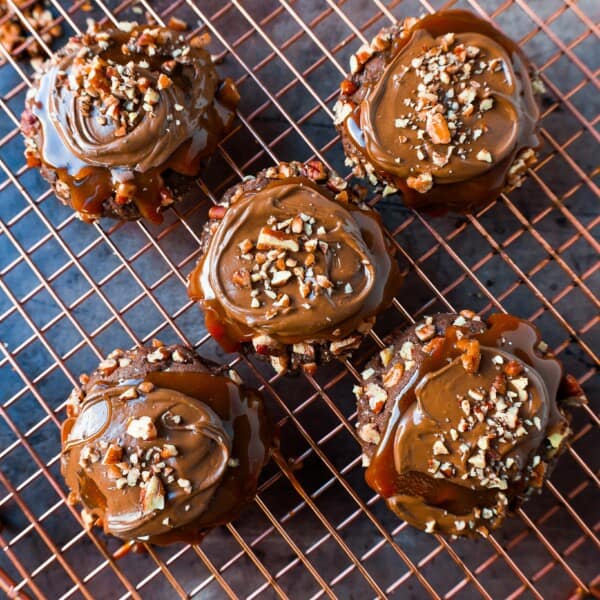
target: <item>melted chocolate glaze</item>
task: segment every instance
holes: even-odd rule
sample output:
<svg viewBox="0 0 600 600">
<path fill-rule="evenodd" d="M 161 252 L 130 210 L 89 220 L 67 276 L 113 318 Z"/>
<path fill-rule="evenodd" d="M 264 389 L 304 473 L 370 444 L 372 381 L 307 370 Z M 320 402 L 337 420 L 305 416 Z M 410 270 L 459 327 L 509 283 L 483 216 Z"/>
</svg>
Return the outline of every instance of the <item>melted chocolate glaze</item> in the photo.
<svg viewBox="0 0 600 600">
<path fill-rule="evenodd" d="M 396 30 L 390 47 L 367 62 L 364 72 L 354 78 L 360 87 L 348 98 L 355 107 L 345 120 L 342 129 L 346 150 L 351 154 L 361 156 L 374 167 L 377 178 L 402 191 L 405 203 L 409 206 L 437 213 L 451 210 L 466 212 L 497 197 L 506 185 L 509 170 L 524 149 L 538 147 L 537 125 L 539 111 L 533 95 L 528 62 L 516 44 L 485 21 L 466 11 L 450 10 L 429 15 L 417 21 L 408 31 Z M 404 124 L 400 118 L 411 113 L 404 102 L 416 101 L 422 79 L 416 75 L 419 62 L 426 51 L 441 48 L 453 55 L 461 49 L 478 48 L 478 55 L 470 60 L 471 75 L 466 81 L 467 87 L 475 86 L 477 95 L 472 113 L 467 114 L 456 100 L 463 87 L 462 79 L 439 83 L 436 104 L 446 106 L 444 116 L 447 120 L 452 110 L 458 113 L 457 129 L 449 131 L 453 138 L 433 139 L 423 117 Z M 417 191 L 414 181 L 422 173 L 432 176 L 432 183 Z M 485 97 L 493 102 L 492 108 L 480 109 Z M 427 129 L 427 134 L 418 138 L 417 131 Z M 446 34 L 454 34 L 452 43 L 448 44 Z M 451 87 L 454 95 L 450 99 L 446 94 Z M 465 142 L 460 143 L 461 134 L 465 135 Z M 485 152 L 489 153 L 490 161 L 485 160 Z"/>
<path fill-rule="evenodd" d="M 163 545 L 176 541 L 199 542 L 210 528 L 231 521 L 254 495 L 259 474 L 269 455 L 273 434 L 258 393 L 236 384 L 228 378 L 206 372 L 155 371 L 147 373 L 143 379 L 110 382 L 96 381 L 81 405 L 78 416 L 68 419 L 63 425 L 62 471 L 74 499 L 81 502 L 89 513 L 99 518 L 106 532 L 124 539 L 135 539 Z M 156 433 L 147 440 L 133 435 L 132 420 L 149 417 Z M 140 485 L 156 469 L 162 502 L 154 503 L 148 498 L 150 482 Z M 127 483 L 128 474 L 120 468 L 139 469 L 134 486 Z M 113 445 L 122 450 L 113 460 L 107 456 Z M 137 397 L 127 398 L 128 390 L 137 390 Z"/>
<path fill-rule="evenodd" d="M 112 28 L 97 30 L 75 38 L 50 62 L 28 98 L 22 129 L 28 139 L 28 162 L 41 163 L 42 171 L 55 186 L 57 195 L 79 212 L 84 220 L 94 220 L 100 216 L 143 217 L 156 222 L 161 222 L 160 208 L 173 203 L 173 197 L 162 176 L 168 169 L 183 175 L 196 175 L 201 160 L 211 154 L 222 135 L 230 128 L 239 97 L 231 81 L 220 83 L 208 52 L 196 44 L 188 45 L 180 34 L 169 29 L 137 26 L 127 31 Z M 92 69 L 88 79 L 81 77 L 81 68 Z M 90 98 L 97 98 L 100 90 L 102 102 L 90 106 Z M 106 115 L 128 117 L 117 122 Z M 110 103 L 118 104 L 116 111 L 112 112 Z"/>
<path fill-rule="evenodd" d="M 562 366 L 558 360 L 539 351 L 539 333 L 532 324 L 508 315 L 492 315 L 487 324 L 463 319 L 456 325 L 443 326 L 444 320 L 434 319 L 435 334 L 422 347 L 416 337 L 401 338 L 415 340 L 409 348 L 402 346 L 400 354 L 411 356 L 409 365 L 396 354 L 383 373 L 383 382 L 398 361 L 407 366 L 402 378 L 386 390 L 388 400 L 381 419 L 379 440 L 364 447 L 370 462 L 365 475 L 368 484 L 384 498 L 391 509 L 411 524 L 427 531 L 458 535 L 484 534 L 500 525 L 506 514 L 533 490 L 540 487 L 555 458 L 563 449 L 569 433 L 568 417 L 559 403 L 566 399 Z M 464 364 L 465 350 L 461 340 L 475 340 L 480 362 L 467 370 Z"/>
<path fill-rule="evenodd" d="M 239 195 L 227 211 L 211 237 L 204 255 L 190 276 L 189 292 L 192 299 L 199 301 L 205 313 L 208 330 L 230 351 L 258 335 L 267 335 L 281 344 L 295 344 L 312 340 L 339 340 L 349 335 L 367 320 L 389 305 L 400 282 L 398 268 L 387 247 L 377 213 L 351 204 L 337 202 L 327 188 L 318 185 L 306 177 L 292 177 L 285 179 L 268 181 L 262 188 Z M 284 284 L 268 286 L 274 296 L 270 299 L 262 281 L 241 285 L 235 278 L 242 268 L 250 275 L 255 273 L 256 255 L 277 254 L 285 248 L 259 248 L 261 231 L 266 227 L 273 229 L 274 235 L 290 245 L 280 266 L 290 276 Z M 247 240 L 252 244 L 246 259 L 240 245 Z M 289 222 L 296 218 L 302 232 L 294 233 Z M 283 294 L 289 301 L 289 306 L 277 306 Z M 277 223 L 287 223 L 288 227 L 277 230 Z M 310 290 L 302 289 L 302 282 L 307 283 Z"/>
</svg>

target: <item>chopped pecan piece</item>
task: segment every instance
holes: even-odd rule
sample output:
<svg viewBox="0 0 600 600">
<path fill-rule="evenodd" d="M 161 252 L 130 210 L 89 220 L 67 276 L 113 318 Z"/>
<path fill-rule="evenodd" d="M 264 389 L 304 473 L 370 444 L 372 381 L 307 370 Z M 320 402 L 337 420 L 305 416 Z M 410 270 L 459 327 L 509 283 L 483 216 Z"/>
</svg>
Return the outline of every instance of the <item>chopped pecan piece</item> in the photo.
<svg viewBox="0 0 600 600">
<path fill-rule="evenodd" d="M 362 336 L 358 335 L 354 335 L 349 337 L 342 340 L 332 342 L 330 345 L 330 350 L 335 356 L 339 356 L 353 349 L 357 348 L 362 340 Z"/>
<path fill-rule="evenodd" d="M 415 177 L 407 177 L 406 183 L 408 187 L 415 190 L 420 193 L 425 193 L 429 191 L 433 186 L 433 179 L 431 173 L 422 173 Z"/>
<path fill-rule="evenodd" d="M 247 269 L 243 268 L 234 272 L 232 276 L 232 282 L 237 286 L 241 288 L 246 288 L 251 286 L 250 272 Z"/>
<path fill-rule="evenodd" d="M 387 394 L 383 388 L 378 385 L 373 383 L 369 383 L 365 388 L 365 392 L 369 402 L 369 406 L 372 411 L 377 415 L 382 410 L 387 400 Z"/>
<path fill-rule="evenodd" d="M 120 462 L 123 454 L 123 448 L 117 444 L 110 444 L 107 449 L 103 459 L 102 463 L 106 465 L 112 465 Z"/>
<path fill-rule="evenodd" d="M 389 346 L 380 351 L 380 358 L 383 366 L 386 367 L 388 366 L 393 358 L 393 346 Z"/>
<path fill-rule="evenodd" d="M 368 423 L 361 426 L 358 432 L 359 437 L 365 442 L 374 444 L 378 444 L 381 438 L 381 437 L 374 424 L 372 423 Z"/>
<path fill-rule="evenodd" d="M 146 482 L 145 488 L 141 488 L 140 496 L 143 512 L 146 513 L 156 510 L 163 510 L 165 506 L 165 492 L 161 481 L 158 476 L 154 475 Z"/>
<path fill-rule="evenodd" d="M 344 79 L 340 85 L 340 89 L 342 94 L 346 95 L 350 95 L 354 93 L 357 89 L 357 88 L 356 84 L 352 81 L 347 79 Z"/>
<path fill-rule="evenodd" d="M 316 182 L 325 180 L 327 177 L 327 172 L 322 162 L 318 160 L 311 160 L 306 164 L 304 168 L 306 176 Z"/>
<path fill-rule="evenodd" d="M 211 219 L 215 219 L 219 220 L 224 217 L 227 210 L 227 207 L 220 205 L 211 206 L 208 212 L 208 217 Z"/>
<path fill-rule="evenodd" d="M 156 439 L 157 435 L 157 431 L 152 419 L 148 416 L 142 416 L 136 419 L 132 419 L 129 423 L 126 431 L 128 435 L 137 439 L 148 440 Z"/>
<path fill-rule="evenodd" d="M 252 343 L 256 352 L 260 354 L 267 355 L 277 355 L 281 353 L 284 347 L 278 341 L 271 337 L 266 335 L 258 335 L 252 339 Z"/>
<path fill-rule="evenodd" d="M 438 337 L 440 336 L 432 338 L 428 343 L 423 346 L 423 351 L 430 355 L 434 354 L 439 351 L 440 351 L 444 344 L 444 337 Z"/>
<path fill-rule="evenodd" d="M 495 378 L 492 384 L 492 388 L 496 389 L 496 393 L 500 395 L 505 395 L 507 388 L 507 380 L 505 375 L 499 373 Z"/>
<path fill-rule="evenodd" d="M 174 16 L 170 16 L 168 23 L 168 27 L 179 32 L 183 32 L 187 30 L 188 26 L 186 22 Z"/>
<path fill-rule="evenodd" d="M 399 383 L 404 373 L 404 366 L 400 361 L 392 366 L 390 370 L 383 376 L 383 383 L 384 387 L 389 388 L 393 387 Z"/>
<path fill-rule="evenodd" d="M 98 371 L 102 372 L 105 375 L 109 375 L 115 371 L 118 365 L 117 361 L 113 359 L 106 359 L 101 361 L 98 367 Z"/>
<path fill-rule="evenodd" d="M 268 250 L 272 249 L 283 250 L 289 250 L 293 252 L 298 252 L 299 248 L 298 242 L 294 236 L 267 227 L 263 227 L 259 233 L 257 244 L 256 246 L 258 250 Z"/>
<path fill-rule="evenodd" d="M 287 270 L 281 270 L 275 272 L 271 280 L 271 285 L 275 287 L 279 287 L 285 285 L 292 276 L 291 272 Z"/>
<path fill-rule="evenodd" d="M 289 361 L 287 356 L 271 356 L 270 359 L 271 364 L 276 373 L 280 374 L 284 372 L 288 369 Z"/>
<path fill-rule="evenodd" d="M 457 349 L 463 352 L 461 356 L 462 367 L 469 373 L 475 373 L 479 370 L 479 366 L 481 358 L 481 354 L 479 340 L 464 338 L 457 341 L 456 344 Z"/>
<path fill-rule="evenodd" d="M 415 329 L 415 333 L 420 341 L 424 342 L 430 340 L 434 337 L 435 333 L 435 326 L 432 324 L 423 324 Z"/>
<path fill-rule="evenodd" d="M 81 509 L 81 517 L 83 522 L 86 529 L 90 529 L 94 525 L 96 521 L 96 517 L 89 512 L 85 509 Z"/>
<path fill-rule="evenodd" d="M 154 387 L 152 383 L 148 381 L 144 381 L 138 385 L 138 390 L 143 393 L 149 393 L 153 391 Z"/>
<path fill-rule="evenodd" d="M 435 113 L 429 112 L 427 116 L 426 126 L 426 130 L 431 139 L 434 144 L 448 144 L 451 140 L 451 136 L 446 119 L 441 113 Z"/>
<path fill-rule="evenodd" d="M 521 373 L 523 369 L 520 363 L 514 360 L 510 360 L 504 367 L 504 372 L 507 376 L 512 377 L 517 377 Z"/>
</svg>

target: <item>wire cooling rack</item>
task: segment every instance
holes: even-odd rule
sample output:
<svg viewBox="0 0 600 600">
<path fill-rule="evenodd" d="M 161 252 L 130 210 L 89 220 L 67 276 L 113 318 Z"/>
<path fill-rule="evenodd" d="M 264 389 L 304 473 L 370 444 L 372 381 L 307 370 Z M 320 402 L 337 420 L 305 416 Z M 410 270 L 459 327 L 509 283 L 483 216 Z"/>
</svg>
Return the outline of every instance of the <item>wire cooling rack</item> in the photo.
<svg viewBox="0 0 600 600">
<path fill-rule="evenodd" d="M 405 288 L 352 362 L 323 368 L 313 377 L 277 377 L 262 364 L 222 353 L 205 331 L 199 311 L 187 298 L 184 280 L 198 257 L 198 234 L 209 207 L 231 183 L 278 160 L 319 158 L 346 174 L 339 142 L 331 123 L 332 109 L 351 51 L 395 19 L 442 8 L 441 1 L 300 0 L 129 2 L 51 0 L 48 5 L 67 36 L 84 29 L 86 19 L 143 20 L 145 12 L 161 23 L 175 16 L 190 24 L 190 34 L 209 31 L 220 70 L 236 79 L 243 98 L 236 128 L 224 142 L 188 200 L 166 213 L 163 226 L 141 223 L 85 225 L 58 203 L 36 170 L 26 167 L 17 123 L 32 76 L 28 63 L 16 58 L 29 41 L 9 53 L 0 46 L 0 589 L 9 596 L 34 598 L 311 597 L 581 598 L 599 588 L 598 421 L 591 405 L 574 415 L 574 438 L 546 488 L 490 539 L 449 541 L 414 530 L 393 516 L 365 484 L 354 427 L 355 408 L 351 390 L 364 363 L 390 329 L 439 310 L 473 308 L 484 314 L 506 310 L 536 322 L 549 344 L 593 399 L 599 388 L 593 378 L 598 348 L 598 245 L 593 232 L 599 220 L 597 177 L 598 67 L 597 0 L 536 0 L 447 2 L 444 7 L 467 7 L 492 20 L 519 41 L 539 69 L 548 90 L 543 100 L 541 159 L 522 187 L 471 217 L 426 218 L 388 198 L 378 203 L 406 276 Z M 79 373 L 93 368 L 102 354 L 156 338 L 195 345 L 203 355 L 232 364 L 250 384 L 262 388 L 281 429 L 281 449 L 265 471 L 257 498 L 238 521 L 211 533 L 201 546 L 178 545 L 114 558 L 119 542 L 83 528 L 77 509 L 68 506 L 59 472 L 59 424 L 64 418 L 65 400 Z M 29 3 L 6 1 L 45 52 L 52 51 L 22 17 Z"/>
</svg>

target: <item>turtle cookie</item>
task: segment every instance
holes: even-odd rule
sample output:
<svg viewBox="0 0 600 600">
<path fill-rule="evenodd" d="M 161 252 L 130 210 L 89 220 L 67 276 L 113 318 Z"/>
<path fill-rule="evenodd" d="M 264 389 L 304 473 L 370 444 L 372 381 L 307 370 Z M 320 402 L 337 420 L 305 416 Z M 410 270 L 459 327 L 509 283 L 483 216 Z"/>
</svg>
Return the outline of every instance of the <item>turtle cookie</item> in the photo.
<svg viewBox="0 0 600 600">
<path fill-rule="evenodd" d="M 375 185 L 382 184 L 384 195 L 400 191 L 407 206 L 437 214 L 449 211 L 470 212 L 494 199 L 503 191 L 520 184 L 528 168 L 536 159 L 535 149 L 540 142 L 537 132 L 539 111 L 533 92 L 544 89 L 517 45 L 488 22 L 467 11 L 449 9 L 418 19 L 410 19 L 380 32 L 369 46 L 362 46 L 351 60 L 351 74 L 342 82 L 340 99 L 335 107 L 336 125 L 341 135 L 346 156 L 356 175 L 366 177 Z"/>
<path fill-rule="evenodd" d="M 93 26 L 86 34 L 75 37 L 52 59 L 45 63 L 39 76 L 28 94 L 22 121 L 22 130 L 26 140 L 26 157 L 29 165 L 39 167 L 61 201 L 75 210 L 81 219 L 92 222 L 102 216 L 130 220 L 142 217 L 155 222 L 161 222 L 161 211 L 175 201 L 177 194 L 171 184 L 176 174 L 192 176 L 198 173 L 202 160 L 209 157 L 224 134 L 230 129 L 239 97 L 231 80 L 221 81 L 213 65 L 209 52 L 203 47 L 207 39 L 199 36 L 188 42 L 181 33 L 167 28 L 121 23 L 118 28 Z"/>
<path fill-rule="evenodd" d="M 358 433 L 363 449 L 367 483 L 385 499 L 390 509 L 410 524 L 426 531 L 459 536 L 484 535 L 500 526 L 509 512 L 515 510 L 531 493 L 540 489 L 570 436 L 569 414 L 565 409 L 568 400 L 582 399 L 582 392 L 573 378 L 564 374 L 561 363 L 549 353 L 533 324 L 513 316 L 501 314 L 492 315 L 486 323 L 469 310 L 458 314 L 439 314 L 391 336 L 385 349 L 368 364 L 362 375 L 364 384 L 355 389 L 358 401 Z"/>
<path fill-rule="evenodd" d="M 162 545 L 177 541 L 196 543 L 213 527 L 231 521 L 254 496 L 259 475 L 270 454 L 273 431 L 258 393 L 243 386 L 237 376 L 229 377 L 217 366 L 202 360 L 188 347 L 159 345 L 111 353 L 90 376 L 83 376 L 83 388 L 74 390 L 67 403 L 68 419 L 63 423 L 61 469 L 70 490 L 69 501 L 82 503 L 84 522 L 101 524 L 105 532 L 125 540 L 145 541 Z"/>
<path fill-rule="evenodd" d="M 344 358 L 357 347 L 374 322 L 377 314 L 390 305 L 401 281 L 399 270 L 393 256 L 393 249 L 385 237 L 378 213 L 361 202 L 343 179 L 328 170 L 317 160 L 307 165 L 283 162 L 228 190 L 220 205 L 211 209 L 212 220 L 206 225 L 201 258 L 189 279 L 189 294 L 204 310 L 207 329 L 227 351 L 242 350 L 267 357 L 278 372 L 302 367 L 311 373 L 320 364 L 335 358 Z"/>
</svg>

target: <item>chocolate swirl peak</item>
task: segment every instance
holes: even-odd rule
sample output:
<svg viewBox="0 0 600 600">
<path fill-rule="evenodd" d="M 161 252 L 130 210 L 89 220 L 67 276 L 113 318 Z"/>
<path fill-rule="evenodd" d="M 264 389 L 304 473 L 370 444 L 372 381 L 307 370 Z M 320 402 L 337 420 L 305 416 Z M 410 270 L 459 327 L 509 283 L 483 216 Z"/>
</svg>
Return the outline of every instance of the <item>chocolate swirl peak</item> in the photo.
<svg viewBox="0 0 600 600">
<path fill-rule="evenodd" d="M 102 213 L 104 203 L 113 196 L 117 205 L 133 204 L 132 211 L 155 221 L 161 220 L 156 210 L 172 201 L 161 175 L 167 168 L 186 175 L 197 174 L 200 159 L 211 153 L 219 139 L 231 123 L 237 96 L 231 84 L 222 89 L 208 52 L 201 47 L 205 40 L 198 38 L 187 44 L 182 35 L 169 29 L 122 24 L 122 29 L 94 29 L 80 37 L 73 38 L 62 52 L 47 67 L 30 99 L 29 109 L 40 125 L 39 139 L 28 143 L 45 168 L 56 171 L 58 179 L 66 187 L 65 198 L 85 217 L 91 219 Z M 26 136 L 32 128 L 24 126 Z"/>
<path fill-rule="evenodd" d="M 97 383 L 86 396 L 77 416 L 66 421 L 63 427 L 62 471 L 73 494 L 95 518 L 99 518 L 106 532 L 124 539 L 135 539 L 162 544 L 177 540 L 200 541 L 206 529 L 234 517 L 253 492 L 259 472 L 268 454 L 268 433 L 263 420 L 260 398 L 225 377 L 195 372 L 155 372 L 147 373 L 145 380 L 128 380 L 117 383 Z"/>
<path fill-rule="evenodd" d="M 378 218 L 374 212 L 335 201 L 325 187 L 315 185 L 309 178 L 299 177 L 270 182 L 262 189 L 244 194 L 229 207 L 211 239 L 205 254 L 190 278 L 190 295 L 200 301 L 207 314 L 207 324 L 212 318 L 223 326 L 222 337 L 233 343 L 247 341 L 259 334 L 265 334 L 287 345 L 314 339 L 335 340 L 348 335 L 366 320 L 392 301 L 392 280 L 397 268 L 388 252 Z"/>
<path fill-rule="evenodd" d="M 502 315 L 493 315 L 488 330 L 483 323 L 470 325 L 461 317 L 440 336 L 434 337 L 418 352 L 411 341 L 404 342 L 400 353 L 416 357 L 416 368 L 389 391 L 395 402 L 379 444 L 366 473 L 368 483 L 385 498 L 391 509 L 411 524 L 427 531 L 459 535 L 484 533 L 499 526 L 508 511 L 535 488 L 540 487 L 555 456 L 563 449 L 569 430 L 567 417 L 556 402 L 563 375 L 561 365 L 556 359 L 540 354 L 537 330 L 525 321 Z"/>
<path fill-rule="evenodd" d="M 489 24 L 465 11 L 448 11 L 434 14 L 417 21 L 392 40 L 390 50 L 385 53 L 385 66 L 376 78 L 365 72 L 360 104 L 348 116 L 345 122 L 345 132 L 358 151 L 364 154 L 376 177 L 380 174 L 385 181 L 402 191 L 414 205 L 443 204 L 442 194 L 460 196 L 446 201 L 453 207 L 467 209 L 484 193 L 491 200 L 505 184 L 507 173 L 521 150 L 539 146 L 536 128 L 539 115 L 526 62 L 517 46 Z M 434 194 L 435 186 L 440 186 L 440 193 Z"/>
</svg>

